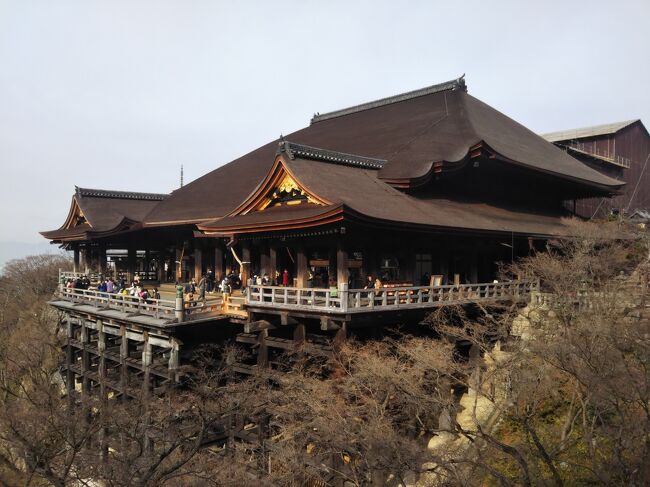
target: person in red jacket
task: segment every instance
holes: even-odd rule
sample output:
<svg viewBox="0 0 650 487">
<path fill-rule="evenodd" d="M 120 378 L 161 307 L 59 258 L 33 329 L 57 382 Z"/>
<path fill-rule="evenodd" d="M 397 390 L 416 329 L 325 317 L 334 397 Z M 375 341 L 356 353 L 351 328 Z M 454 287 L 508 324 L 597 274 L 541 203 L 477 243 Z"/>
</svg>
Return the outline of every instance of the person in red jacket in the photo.
<svg viewBox="0 0 650 487">
<path fill-rule="evenodd" d="M 282 284 L 283 286 L 288 287 L 289 285 L 289 273 L 287 269 L 284 269 L 282 276 Z"/>
</svg>

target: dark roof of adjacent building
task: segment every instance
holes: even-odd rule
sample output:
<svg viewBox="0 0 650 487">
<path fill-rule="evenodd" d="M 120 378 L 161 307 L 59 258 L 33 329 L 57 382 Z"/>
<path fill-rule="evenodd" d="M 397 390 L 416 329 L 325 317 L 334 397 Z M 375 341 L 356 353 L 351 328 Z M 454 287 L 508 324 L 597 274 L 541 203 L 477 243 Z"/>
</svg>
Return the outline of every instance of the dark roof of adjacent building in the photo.
<svg viewBox="0 0 650 487">
<path fill-rule="evenodd" d="M 53 240 L 82 240 L 94 236 L 105 236 L 132 229 L 143 220 L 146 215 L 158 204 L 165 199 L 168 195 L 163 194 L 119 191 L 83 188 L 76 187 L 67 219 L 59 229 L 50 231 L 40 232 L 44 237 Z"/>
<path fill-rule="evenodd" d="M 441 161 L 454 162 L 466 159 L 472 147 L 482 143 L 497 157 L 505 162 L 572 182 L 598 195 L 608 194 L 623 186 L 622 182 L 599 173 L 508 117 L 468 94 L 463 78 L 420 90 L 321 115 L 317 114 L 309 126 L 287 136 L 296 146 L 309 146 L 320 150 L 358 156 L 376 163 L 379 177 L 392 183 L 399 181 L 425 181 L 432 176 L 434 164 Z M 267 144 L 209 173 L 176 191 L 154 208 L 144 221 L 144 225 L 163 225 L 200 222 L 226 216 L 253 192 L 272 166 L 277 148 L 277 140 Z M 352 165 L 359 166 L 358 160 Z"/>
</svg>

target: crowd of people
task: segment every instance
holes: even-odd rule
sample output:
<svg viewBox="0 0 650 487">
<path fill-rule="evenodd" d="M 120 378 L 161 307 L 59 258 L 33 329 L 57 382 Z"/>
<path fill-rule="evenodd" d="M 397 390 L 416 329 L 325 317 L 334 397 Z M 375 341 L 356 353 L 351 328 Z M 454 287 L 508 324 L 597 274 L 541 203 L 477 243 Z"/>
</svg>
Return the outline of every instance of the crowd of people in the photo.
<svg viewBox="0 0 650 487">
<path fill-rule="evenodd" d="M 86 290 L 91 289 L 96 290 L 103 294 L 108 295 L 128 296 L 137 298 L 148 303 L 161 298 L 158 288 L 147 289 L 141 281 L 139 275 L 135 276 L 133 281 L 128 286 L 123 276 L 115 280 L 112 278 L 104 278 L 100 279 L 99 283 L 93 286 L 87 275 L 82 275 L 75 278 L 67 278 L 63 283 L 67 289 L 75 289 Z"/>
</svg>

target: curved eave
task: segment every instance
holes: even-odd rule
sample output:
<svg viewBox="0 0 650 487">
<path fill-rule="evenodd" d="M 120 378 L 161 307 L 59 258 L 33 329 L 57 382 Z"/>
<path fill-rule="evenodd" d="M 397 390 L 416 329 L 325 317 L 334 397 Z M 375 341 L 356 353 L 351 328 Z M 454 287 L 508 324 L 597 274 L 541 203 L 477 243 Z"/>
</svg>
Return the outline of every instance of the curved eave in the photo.
<svg viewBox="0 0 650 487">
<path fill-rule="evenodd" d="M 344 205 L 341 205 L 316 215 L 308 217 L 262 222 L 245 223 L 233 225 L 227 225 L 227 218 L 197 225 L 198 229 L 207 235 L 222 236 L 225 234 L 233 234 L 254 233 L 289 230 L 326 225 L 338 222 L 344 220 Z"/>
<path fill-rule="evenodd" d="M 198 229 L 208 236 L 217 237 L 225 237 L 234 235 L 298 230 L 329 225 L 342 222 L 372 227 L 376 229 L 399 231 L 407 230 L 428 233 L 451 233 L 469 235 L 503 235 L 521 237 L 546 238 L 567 235 L 564 231 L 544 232 L 516 231 L 506 228 L 468 228 L 444 225 L 436 225 L 389 220 L 368 216 L 346 205 L 341 205 L 327 212 L 307 218 L 297 218 L 288 220 L 236 225 L 219 225 L 219 220 L 198 225 Z M 559 225 L 557 230 L 562 230 Z"/>
<path fill-rule="evenodd" d="M 469 147 L 464 157 L 453 161 L 449 160 L 432 161 L 426 173 L 409 178 L 389 178 L 379 177 L 385 182 L 397 188 L 406 190 L 415 189 L 425 185 L 434 177 L 445 172 L 463 167 L 469 160 L 484 156 L 535 172 L 557 178 L 596 190 L 598 194 L 616 195 L 621 193 L 621 189 L 626 183 L 621 181 L 616 184 L 607 185 L 561 173 L 545 170 L 504 156 L 489 146 L 485 141 L 481 141 Z M 575 160 L 579 165 L 583 162 Z"/>
<path fill-rule="evenodd" d="M 96 231 L 91 228 L 86 227 L 75 233 L 74 228 L 66 229 L 60 229 L 52 231 L 39 232 L 40 234 L 54 243 L 59 242 L 78 242 L 110 237 L 115 235 L 140 229 L 143 226 L 139 223 L 126 217 L 124 217 L 115 227 L 100 231 Z"/>
</svg>

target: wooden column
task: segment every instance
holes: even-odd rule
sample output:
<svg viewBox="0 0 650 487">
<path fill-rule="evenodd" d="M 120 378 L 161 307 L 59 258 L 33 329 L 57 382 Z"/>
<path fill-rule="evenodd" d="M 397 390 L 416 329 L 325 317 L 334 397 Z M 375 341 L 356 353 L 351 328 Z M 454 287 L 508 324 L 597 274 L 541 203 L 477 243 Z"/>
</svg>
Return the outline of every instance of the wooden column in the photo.
<svg viewBox="0 0 650 487">
<path fill-rule="evenodd" d="M 203 274 L 202 267 L 202 257 L 203 253 L 202 249 L 197 247 L 194 251 L 194 277 L 198 283 L 201 278 Z"/>
<path fill-rule="evenodd" d="M 142 356 L 143 386 L 143 393 L 144 397 L 148 396 L 151 389 L 150 378 L 150 367 L 152 359 L 152 346 L 149 341 L 148 331 L 145 330 L 143 333 L 143 345 Z"/>
<path fill-rule="evenodd" d="M 98 259 L 99 269 L 100 273 L 105 274 L 107 269 L 106 244 L 103 243 L 99 245 L 98 252 Z"/>
<path fill-rule="evenodd" d="M 258 340 L 257 363 L 258 367 L 268 367 L 268 347 L 266 342 L 266 338 L 268 335 L 268 329 L 264 329 L 259 332 Z"/>
<path fill-rule="evenodd" d="M 89 246 L 86 246 L 83 251 L 83 264 L 84 272 L 85 274 L 89 274 L 92 267 L 92 259 L 91 250 Z"/>
<path fill-rule="evenodd" d="M 336 257 L 337 267 L 337 284 L 347 284 L 349 276 L 348 261 L 348 255 L 347 251 L 343 246 L 339 245 L 337 249 Z"/>
<path fill-rule="evenodd" d="M 73 267 L 74 272 L 80 272 L 80 253 L 79 246 L 75 244 L 73 251 L 73 257 L 74 269 Z"/>
<path fill-rule="evenodd" d="M 297 279 L 297 286 L 303 288 L 307 287 L 308 272 L 307 257 L 305 252 L 303 248 L 298 248 L 296 255 L 296 265 L 297 271 L 296 275 Z"/>
<path fill-rule="evenodd" d="M 248 280 L 250 277 L 250 269 L 251 265 L 250 263 L 251 257 L 251 253 L 248 244 L 244 244 L 242 247 L 242 254 L 240 258 L 242 262 L 241 269 L 241 276 L 242 286 L 248 286 Z"/>
<path fill-rule="evenodd" d="M 72 395 L 75 389 L 74 385 L 75 383 L 75 375 L 71 369 L 73 362 L 74 351 L 71 342 L 74 336 L 73 333 L 73 328 L 72 319 L 69 314 L 67 317 L 67 336 L 66 359 L 66 390 L 69 402 L 72 400 Z"/>
<path fill-rule="evenodd" d="M 132 282 L 135 276 L 135 272 L 137 255 L 137 249 L 133 246 L 129 246 L 128 250 L 127 261 L 127 279 L 128 283 Z"/>
<path fill-rule="evenodd" d="M 180 346 L 178 341 L 175 337 L 170 338 L 171 348 L 169 354 L 168 368 L 169 372 L 169 378 L 174 382 L 178 382 L 178 373 L 177 373 L 179 366 L 179 350 Z"/>
<path fill-rule="evenodd" d="M 471 283 L 478 283 L 478 251 L 476 247 L 473 247 L 470 252 L 470 266 L 469 279 Z"/>
<path fill-rule="evenodd" d="M 183 280 L 182 269 L 182 258 L 183 254 L 182 249 L 177 248 L 175 254 L 175 277 L 176 281 L 180 282 Z"/>
<path fill-rule="evenodd" d="M 270 249 L 267 247 L 262 247 L 260 251 L 260 276 L 263 277 L 266 273 L 270 278 L 272 277 L 271 273 L 270 264 Z"/>
<path fill-rule="evenodd" d="M 157 262 L 157 279 L 161 284 L 165 282 L 166 280 L 166 274 L 164 266 L 165 260 L 164 255 L 164 251 L 165 250 L 161 249 L 159 255 L 158 253 Z"/>
<path fill-rule="evenodd" d="M 214 269 L 214 275 L 217 282 L 219 282 L 223 279 L 225 271 L 224 266 L 224 257 L 223 250 L 219 242 L 215 248 Z"/>
<path fill-rule="evenodd" d="M 100 416 L 101 426 L 98 434 L 99 438 L 100 460 L 103 462 L 107 460 L 108 454 L 107 434 L 106 425 L 106 415 L 108 396 L 106 384 L 106 361 L 105 357 L 106 343 L 106 336 L 104 332 L 104 325 L 103 321 L 97 320 L 98 344 L 98 350 L 99 358 L 98 371 L 100 394 Z"/>
<path fill-rule="evenodd" d="M 90 385 L 89 380 L 86 374 L 89 371 L 90 367 L 89 353 L 88 349 L 89 345 L 89 333 L 85 323 L 85 318 L 79 318 L 81 329 L 80 337 L 82 344 L 81 378 L 82 390 L 82 395 L 88 395 L 90 391 Z"/>
<path fill-rule="evenodd" d="M 269 276 L 272 282 L 274 282 L 276 278 L 277 266 L 277 249 L 272 246 L 269 249 Z M 276 286 L 279 283 L 275 282 Z"/>
<path fill-rule="evenodd" d="M 120 386 L 122 393 L 122 399 L 125 400 L 127 399 L 128 378 L 128 370 L 127 359 L 129 356 L 129 344 L 125 325 L 120 325 L 120 340 L 121 338 L 120 347 Z"/>
</svg>

